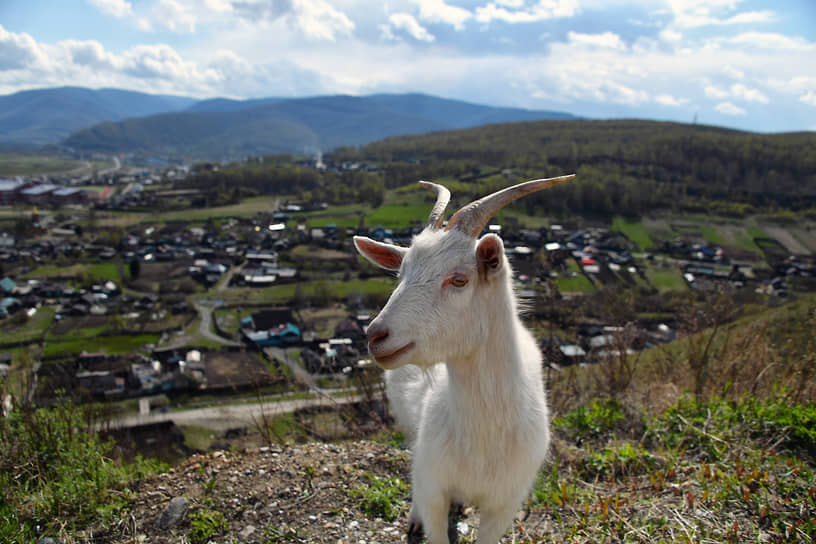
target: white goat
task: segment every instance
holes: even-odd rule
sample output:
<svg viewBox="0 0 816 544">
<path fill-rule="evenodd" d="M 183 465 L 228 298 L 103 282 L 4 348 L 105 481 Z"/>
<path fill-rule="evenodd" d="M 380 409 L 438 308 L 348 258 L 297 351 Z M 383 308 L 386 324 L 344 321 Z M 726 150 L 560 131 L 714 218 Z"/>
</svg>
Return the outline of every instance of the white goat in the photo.
<svg viewBox="0 0 816 544">
<path fill-rule="evenodd" d="M 429 182 L 419 182 L 438 194 L 426 228 L 414 238 L 409 249 L 355 236 L 357 250 L 376 265 L 399 272 L 399 283 L 384 308 L 367 328 L 370 353 L 386 371 L 387 392 L 396 420 L 413 444 L 412 481 L 412 504 L 409 520 L 409 536 L 424 531 L 431 544 L 446 543 L 450 502 L 477 504 L 481 515 L 478 544 L 496 543 L 504 533 L 528 492 L 547 453 L 550 439 L 548 409 L 542 379 L 542 357 L 534 339 L 519 319 L 510 268 L 501 239 L 492 233 L 477 239 L 490 218 L 501 208 L 521 196 L 570 180 L 573 175 L 519 184 L 475 201 L 459 210 L 442 229 L 443 217 L 450 195 L 446 188 Z"/>
</svg>

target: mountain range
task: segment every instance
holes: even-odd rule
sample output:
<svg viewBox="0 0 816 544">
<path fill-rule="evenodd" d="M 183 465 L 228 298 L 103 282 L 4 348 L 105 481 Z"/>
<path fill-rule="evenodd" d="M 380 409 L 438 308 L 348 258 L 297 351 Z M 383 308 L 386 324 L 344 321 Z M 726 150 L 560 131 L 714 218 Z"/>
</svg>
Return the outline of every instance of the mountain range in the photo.
<svg viewBox="0 0 816 544">
<path fill-rule="evenodd" d="M 358 146 L 393 135 L 424 133 L 496 123 L 554 119 L 578 119 L 567 113 L 486 106 L 421 94 L 378 94 L 358 97 L 344 95 L 289 99 L 275 97 L 244 100 L 221 98 L 202 100 L 182 96 L 156 95 L 116 89 L 95 90 L 75 87 L 63 87 L 20 92 L 0 97 L 0 144 L 57 144 L 84 151 L 119 152 L 166 155 L 182 155 L 194 158 L 225 159 L 268 153 L 310 153 L 345 146 Z"/>
</svg>

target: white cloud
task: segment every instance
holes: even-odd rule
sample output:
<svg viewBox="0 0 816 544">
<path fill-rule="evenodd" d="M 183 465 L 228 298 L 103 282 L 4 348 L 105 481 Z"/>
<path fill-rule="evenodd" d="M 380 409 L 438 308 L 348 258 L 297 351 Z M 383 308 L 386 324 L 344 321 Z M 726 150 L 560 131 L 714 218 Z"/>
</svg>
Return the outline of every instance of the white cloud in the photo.
<svg viewBox="0 0 816 544">
<path fill-rule="evenodd" d="M 764 49 L 791 50 L 813 50 L 814 45 L 799 37 L 790 37 L 782 34 L 774 33 L 752 32 L 745 32 L 730 38 L 727 41 L 734 44 L 756 48 Z"/>
<path fill-rule="evenodd" d="M 676 44 L 680 43 L 684 35 L 680 32 L 670 28 L 666 28 L 661 31 L 659 35 L 662 40 L 667 43 Z"/>
<path fill-rule="evenodd" d="M 196 25 L 198 21 L 198 12 L 193 4 L 172 0 L 159 0 L 154 5 L 151 11 L 150 20 L 154 26 L 160 26 L 177 33 L 194 33 L 196 29 Z"/>
<path fill-rule="evenodd" d="M 750 88 L 740 83 L 735 83 L 730 88 L 731 96 L 750 102 L 768 103 L 769 99 L 762 92 L 757 89 Z"/>
<path fill-rule="evenodd" d="M 58 45 L 70 60 L 73 65 L 79 67 L 85 67 L 97 70 L 115 70 L 121 68 L 121 62 L 115 56 L 105 50 L 102 44 L 97 41 L 88 41 L 66 40 L 59 42 Z"/>
<path fill-rule="evenodd" d="M 531 23 L 556 18 L 573 17 L 578 11 L 578 0 L 539 0 L 536 4 L 527 9 L 517 9 L 515 1 L 511 7 L 502 2 L 497 3 L 491 2 L 486 5 L 476 9 L 476 20 L 482 23 L 489 23 L 495 21 L 500 21 L 508 23 Z"/>
<path fill-rule="evenodd" d="M 730 102 L 723 102 L 714 107 L 717 111 L 725 115 L 736 116 L 743 116 L 747 114 L 746 110 Z"/>
<path fill-rule="evenodd" d="M 407 13 L 394 13 L 389 16 L 389 24 L 383 28 L 384 36 L 392 39 L 396 39 L 396 35 L 392 32 L 395 30 L 400 30 L 406 33 L 418 41 L 433 42 L 435 38 L 428 30 L 418 23 L 416 19 L 411 15 Z"/>
<path fill-rule="evenodd" d="M 336 9 L 324 0 L 296 0 L 294 4 L 294 19 L 296 27 L 307 37 L 314 40 L 335 41 L 341 35 L 350 35 L 355 27 L 354 22 L 344 13 Z"/>
<path fill-rule="evenodd" d="M 741 70 L 729 65 L 723 66 L 723 73 L 729 77 L 736 80 L 741 80 L 745 78 L 745 73 Z"/>
<path fill-rule="evenodd" d="M 685 105 L 689 103 L 689 99 L 683 98 L 677 98 L 670 94 L 658 94 L 655 98 L 655 102 L 664 106 L 668 106 L 677 107 Z"/>
<path fill-rule="evenodd" d="M 471 12 L 466 9 L 448 4 L 443 0 L 418 0 L 419 10 L 419 19 L 432 23 L 443 23 L 451 25 L 457 30 L 462 30 L 466 21 L 472 18 Z"/>
<path fill-rule="evenodd" d="M 808 90 L 806 93 L 799 97 L 800 101 L 808 105 L 816 107 L 816 93 L 812 90 Z"/>
<path fill-rule="evenodd" d="M 0 74 L 4 71 L 11 70 L 22 69 L 46 61 L 46 56 L 37 43 L 29 34 L 8 32 L 0 24 Z"/>
<path fill-rule="evenodd" d="M 601 34 L 585 34 L 569 31 L 568 34 L 568 41 L 575 44 L 604 48 L 622 50 L 626 50 L 626 45 L 617 34 L 610 32 L 605 32 Z"/>
<path fill-rule="evenodd" d="M 730 93 L 726 90 L 724 90 L 713 85 L 706 85 L 704 88 L 704 93 L 706 97 L 718 99 L 724 99 L 729 97 Z"/>
<path fill-rule="evenodd" d="M 674 24 L 683 28 L 692 28 L 715 25 L 728 25 L 769 23 L 778 19 L 776 13 L 770 10 L 754 11 L 749 11 L 732 14 L 741 0 L 669 0 L 669 6 L 674 16 Z"/>
<path fill-rule="evenodd" d="M 131 3 L 125 0 L 88 0 L 91 4 L 104 13 L 112 16 L 116 18 L 122 18 L 133 14 Z"/>
<path fill-rule="evenodd" d="M 769 23 L 777 20 L 777 16 L 775 12 L 768 10 L 758 11 L 744 12 L 731 17 L 725 20 L 722 24 L 739 24 L 762 23 Z"/>
</svg>

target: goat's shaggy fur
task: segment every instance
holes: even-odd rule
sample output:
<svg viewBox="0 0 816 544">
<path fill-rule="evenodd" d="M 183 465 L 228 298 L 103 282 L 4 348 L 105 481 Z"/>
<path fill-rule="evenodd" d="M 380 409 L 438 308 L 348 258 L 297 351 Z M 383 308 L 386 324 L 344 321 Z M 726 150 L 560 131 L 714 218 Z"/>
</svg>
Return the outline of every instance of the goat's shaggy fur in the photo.
<svg viewBox="0 0 816 544">
<path fill-rule="evenodd" d="M 481 519 L 478 535 L 479 544 L 495 543 L 501 538 L 528 493 L 548 452 L 550 438 L 548 409 L 542 379 L 542 357 L 535 340 L 521 322 L 512 286 L 512 274 L 501 239 L 491 233 L 478 239 L 457 229 L 443 230 L 429 225 L 406 249 L 356 236 L 356 248 L 374 263 L 399 272 L 399 283 L 389 300 L 368 329 L 370 352 L 386 370 L 385 378 L 390 405 L 400 427 L 412 444 L 412 504 L 409 520 L 409 532 L 421 528 L 433 544 L 447 543 L 448 509 L 452 502 L 477 505 Z"/>
</svg>

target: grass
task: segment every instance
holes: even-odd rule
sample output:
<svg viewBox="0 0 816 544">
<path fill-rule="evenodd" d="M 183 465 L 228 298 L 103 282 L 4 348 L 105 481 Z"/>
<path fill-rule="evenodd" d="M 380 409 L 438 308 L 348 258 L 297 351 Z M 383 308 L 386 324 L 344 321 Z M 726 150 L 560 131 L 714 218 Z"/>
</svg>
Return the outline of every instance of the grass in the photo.
<svg viewBox="0 0 816 544">
<path fill-rule="evenodd" d="M 272 213 L 279 198 L 277 197 L 264 196 L 249 198 L 237 204 L 205 208 L 197 208 L 184 210 L 160 212 L 142 216 L 144 223 L 159 223 L 180 221 L 191 222 L 205 222 L 210 219 L 229 217 L 252 217 L 258 214 Z"/>
<path fill-rule="evenodd" d="M 361 508 L 367 516 L 381 518 L 387 521 L 394 521 L 405 509 L 405 503 L 404 498 L 409 490 L 407 484 L 397 477 L 384 477 L 369 473 L 363 473 L 365 483 L 354 488 L 350 494 L 359 499 Z"/>
<path fill-rule="evenodd" d="M 566 272 L 558 277 L 555 282 L 560 292 L 585 293 L 590 293 L 597 290 L 590 280 L 584 275 L 576 262 L 569 259 Z"/>
<path fill-rule="evenodd" d="M 209 542 L 212 537 L 228 529 L 228 524 L 222 513 L 205 506 L 197 509 L 189 514 L 190 522 L 190 529 L 188 533 L 191 542 L 198 544 Z"/>
<path fill-rule="evenodd" d="M 394 280 L 387 278 L 370 278 L 372 279 L 343 281 L 337 280 L 324 280 L 308 281 L 263 288 L 237 288 L 218 294 L 218 298 L 223 299 L 227 305 L 231 305 L 243 303 L 249 300 L 256 304 L 273 304 L 289 302 L 294 298 L 299 288 L 301 296 L 316 298 L 325 301 L 346 299 L 350 293 L 386 295 L 394 288 Z"/>
<path fill-rule="evenodd" d="M 114 334 L 104 335 L 108 331 L 106 326 L 100 327 L 91 327 L 72 331 L 68 334 L 57 336 L 46 335 L 46 339 L 44 343 L 42 357 L 47 358 L 57 358 L 73 356 L 84 351 L 91 352 L 104 352 L 110 354 L 122 354 L 141 349 L 148 344 L 154 344 L 159 340 L 160 334 L 118 335 Z"/>
<path fill-rule="evenodd" d="M 665 268 L 648 267 L 646 270 L 646 276 L 653 287 L 661 291 L 672 290 L 685 289 L 687 285 L 680 270 L 676 268 L 663 269 Z"/>
<path fill-rule="evenodd" d="M 582 274 L 578 274 L 570 277 L 560 277 L 555 280 L 556 285 L 561 292 L 570 293 L 590 293 L 596 290 L 593 284 Z"/>
<path fill-rule="evenodd" d="M 21 324 L 16 316 L 11 318 L 0 321 L 0 331 L 2 331 L 2 340 L 0 340 L 0 344 L 16 344 L 33 342 L 41 338 L 51 324 L 56 311 L 53 307 L 44 306 L 39 308 L 33 316 L 25 319 Z"/>
<path fill-rule="evenodd" d="M 424 222 L 428 215 L 432 205 L 424 204 L 403 204 L 383 205 L 371 213 L 366 216 L 366 224 L 370 226 L 382 226 L 386 228 L 397 229 L 401 230 L 409 226 L 413 226 L 418 222 Z"/>
<path fill-rule="evenodd" d="M 704 225 L 700 227 L 703 238 L 708 242 L 712 244 L 717 245 L 724 246 L 729 244 L 728 240 L 725 239 L 718 231 L 716 227 L 709 224 L 710 225 Z"/>
<path fill-rule="evenodd" d="M 167 468 L 163 465 L 138 459 L 132 463 L 124 463 L 108 458 L 114 444 L 102 441 L 98 435 L 88 431 L 87 414 L 74 405 L 66 404 L 50 409 L 15 404 L 5 417 L 0 418 L 0 468 L 0 542 L 34 542 L 44 536 L 54 536 L 61 540 L 66 536 L 78 537 L 82 534 L 92 534 L 112 525 L 122 515 L 131 494 L 129 487 L 139 479 Z"/>
<path fill-rule="evenodd" d="M 65 159 L 56 155 L 34 154 L 4 152 L 0 154 L 0 178 L 18 175 L 33 175 L 45 173 L 52 173 L 65 172 L 87 167 L 85 161 L 69 159 Z"/>
<path fill-rule="evenodd" d="M 717 398 L 701 403 L 685 398 L 653 418 L 646 416 L 645 429 L 634 440 L 607 435 L 602 439 L 582 425 L 555 426 L 559 452 L 552 467 L 541 472 L 531 495 L 533 508 L 543 513 L 547 523 L 538 523 L 535 535 L 520 534 L 519 542 L 747 542 L 751 541 L 808 542 L 816 535 L 816 478 L 812 467 L 778 437 L 787 429 L 812 434 L 814 405 L 790 406 L 779 400 L 732 402 Z M 576 436 L 587 445 L 579 448 L 572 445 Z"/>
<path fill-rule="evenodd" d="M 744 228 L 743 233 L 736 237 L 735 241 L 738 247 L 761 255 L 762 252 L 759 246 L 754 242 L 754 238 L 767 238 L 768 236 L 765 231 L 758 227 L 750 226 Z"/>
<path fill-rule="evenodd" d="M 645 250 L 653 246 L 653 242 L 642 222 L 638 221 L 629 221 L 619 216 L 613 219 L 611 230 L 621 232 L 628 238 L 639 246 L 640 250 Z"/>
<path fill-rule="evenodd" d="M 118 284 L 122 281 L 117 264 L 114 262 L 104 262 L 100 263 L 75 264 L 68 266 L 63 266 L 52 264 L 39 266 L 23 276 L 23 278 L 44 278 L 67 277 L 79 277 L 86 276 L 91 282 L 110 280 Z"/>
</svg>

